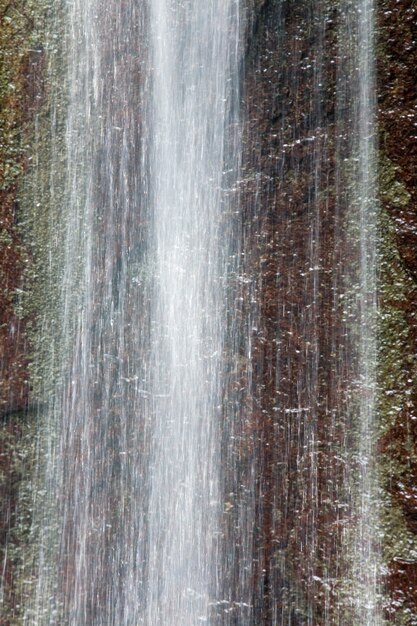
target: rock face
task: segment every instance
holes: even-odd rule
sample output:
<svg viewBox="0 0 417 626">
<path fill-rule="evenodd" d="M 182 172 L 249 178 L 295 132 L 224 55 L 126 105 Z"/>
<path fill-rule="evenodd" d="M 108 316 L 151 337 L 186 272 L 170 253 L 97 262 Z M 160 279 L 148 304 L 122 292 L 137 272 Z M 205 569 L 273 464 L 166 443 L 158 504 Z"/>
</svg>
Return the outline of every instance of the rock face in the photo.
<svg viewBox="0 0 417 626">
<path fill-rule="evenodd" d="M 0 36 L 0 239 L 0 418 L 11 412 L 25 409 L 28 401 L 29 385 L 28 360 L 30 351 L 26 332 L 30 317 L 27 312 L 27 304 L 24 299 L 31 264 L 30 243 L 23 241 L 22 216 L 18 198 L 18 189 L 31 156 L 26 144 L 36 115 L 44 101 L 45 54 L 41 46 L 35 43 L 40 33 L 38 26 L 39 14 L 34 11 L 30 1 L 21 11 L 12 3 L 0 1 L 0 17 L 2 26 Z"/>
<path fill-rule="evenodd" d="M 0 308 L 0 415 L 4 415 L 15 409 L 21 409 L 26 406 L 28 399 L 27 342 L 25 332 L 25 323 L 19 312 L 19 296 L 21 300 L 23 281 L 22 277 L 26 255 L 16 227 L 16 190 L 14 185 L 0 192 L 0 219 L 1 223 L 0 244 L 1 301 Z"/>
<path fill-rule="evenodd" d="M 28 155 L 24 145 L 26 132 L 31 125 L 43 97 L 43 52 L 33 48 L 37 20 L 30 2 L 19 8 L 12 2 L 0 2 L 0 261 L 0 560 L 3 564 L 0 582 L 2 600 L 0 623 L 5 626 L 16 624 L 19 600 L 16 572 L 20 566 L 29 522 L 29 514 L 23 501 L 24 481 L 29 472 L 28 457 L 32 444 L 27 437 L 26 413 L 29 396 L 29 365 L 30 343 L 28 337 L 28 327 L 32 321 L 23 304 L 31 262 L 29 245 L 23 241 L 21 225 L 22 218 L 18 198 L 18 187 L 26 168 Z M 20 490 L 19 516 L 17 501 Z"/>
<path fill-rule="evenodd" d="M 253 352 L 250 425 L 242 429 L 242 466 L 255 457 L 256 514 L 252 590 L 257 623 L 327 624 L 339 619 L 353 621 L 342 582 L 350 567 L 343 546 L 354 520 L 344 513 L 350 507 L 348 448 L 355 445 L 355 422 L 344 416 L 355 372 L 355 341 L 349 335 L 346 311 L 334 304 L 344 296 L 345 277 L 355 263 L 355 246 L 344 229 L 348 211 L 349 166 L 340 166 L 341 160 L 349 158 L 349 114 L 343 110 L 343 97 L 350 89 L 341 87 L 341 67 L 349 61 L 340 51 L 340 23 L 345 19 L 338 6 L 306 0 L 299 2 L 253 2 L 248 5 L 249 25 L 242 100 L 245 104 L 241 194 L 244 216 L 243 236 L 248 250 L 244 271 L 252 285 L 242 299 L 256 301 L 252 311 L 241 314 L 256 321 L 252 337 Z M 383 452 L 381 474 L 389 510 L 383 554 L 389 566 L 383 610 L 387 621 L 414 625 L 416 612 L 415 563 L 410 551 L 417 528 L 417 500 L 415 351 L 417 327 L 416 132 L 415 71 L 416 59 L 415 2 L 378 2 L 377 63 L 380 193 L 383 216 L 383 281 L 380 304 L 381 312 L 379 375 L 381 389 L 388 391 L 396 376 L 408 380 L 398 390 L 403 408 L 394 418 L 384 400 L 378 402 L 378 429 L 384 430 L 378 449 Z M 392 295 L 396 279 L 402 281 L 401 294 Z M 398 520 L 394 538 L 392 517 Z M 395 235 L 387 244 L 388 231 Z M 401 317 L 401 334 L 397 321 Z"/>
<path fill-rule="evenodd" d="M 349 444 L 351 423 L 343 412 L 352 365 L 346 356 L 355 349 L 349 342 L 339 298 L 344 290 L 344 272 L 356 259 L 343 228 L 346 219 L 347 195 L 338 186 L 337 157 L 343 156 L 344 138 L 336 142 L 336 132 L 344 132 L 343 112 L 337 111 L 336 80 L 338 9 L 321 2 L 262 2 L 255 9 L 248 36 L 243 93 L 244 117 L 241 199 L 244 215 L 244 240 L 246 244 L 245 274 L 252 286 L 242 300 L 256 302 L 246 316 L 255 320 L 251 338 L 253 349 L 250 425 L 243 431 L 243 463 L 255 459 L 255 526 L 253 554 L 252 602 L 254 607 L 253 624 L 324 624 L 340 615 L 334 607 L 340 603 L 340 581 L 347 569 L 342 556 L 342 538 L 346 524 L 353 523 L 342 512 L 350 506 L 347 493 L 345 446 Z"/>
<path fill-rule="evenodd" d="M 393 622 L 401 616 L 405 624 L 416 625 L 417 603 L 415 548 L 417 536 L 417 500 L 416 496 L 417 474 L 417 394 L 415 349 L 417 338 L 417 151 L 416 133 L 417 113 L 417 95 L 415 87 L 415 68 L 417 61 L 417 7 L 414 1 L 380 0 L 378 4 L 379 35 L 378 56 L 378 116 L 381 158 L 380 163 L 381 203 L 388 216 L 393 235 L 392 246 L 397 251 L 389 272 L 384 274 L 391 285 L 381 303 L 382 310 L 398 321 L 396 335 L 396 351 L 397 369 L 403 373 L 403 383 L 398 375 L 394 376 L 396 403 L 402 408 L 388 422 L 388 427 L 380 442 L 385 461 L 391 468 L 385 475 L 385 486 L 390 495 L 389 504 L 398 520 L 395 526 L 389 525 L 387 541 L 391 548 L 388 552 L 389 569 L 387 587 L 391 600 L 387 608 L 387 618 Z M 397 277 L 393 286 L 393 276 Z"/>
</svg>

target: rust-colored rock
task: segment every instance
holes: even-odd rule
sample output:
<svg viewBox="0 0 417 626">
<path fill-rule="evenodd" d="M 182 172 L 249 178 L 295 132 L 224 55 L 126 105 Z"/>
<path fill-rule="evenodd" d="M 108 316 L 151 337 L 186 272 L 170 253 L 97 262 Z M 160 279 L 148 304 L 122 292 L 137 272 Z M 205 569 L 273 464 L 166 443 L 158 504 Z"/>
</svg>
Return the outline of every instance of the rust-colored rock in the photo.
<svg viewBox="0 0 417 626">
<path fill-rule="evenodd" d="M 391 590 L 392 597 L 392 601 L 386 612 L 386 616 L 388 620 L 395 619 L 396 612 L 400 609 L 404 609 L 415 614 L 415 608 L 417 605 L 417 562 L 410 562 L 400 559 L 395 559 L 389 563 L 389 568 L 388 583 Z"/>
<path fill-rule="evenodd" d="M 395 461 L 399 470 L 387 487 L 392 496 L 394 505 L 402 509 L 405 528 L 417 535 L 417 499 L 416 495 L 417 475 L 417 390 L 414 378 L 415 348 L 417 344 L 417 149 L 416 133 L 417 111 L 417 94 L 415 86 L 415 70 L 417 63 L 417 8 L 413 0 L 379 0 L 378 5 L 379 31 L 378 80 L 378 117 L 381 149 L 395 168 L 396 176 L 394 183 L 400 184 L 403 191 L 403 198 L 384 194 L 382 200 L 384 207 L 389 213 L 395 226 L 396 241 L 403 269 L 411 280 L 403 301 L 393 303 L 403 311 L 408 327 L 408 333 L 402 367 L 409 370 L 408 401 L 393 425 L 380 442 L 380 451 Z M 387 608 L 387 618 L 394 618 L 397 611 L 405 608 L 412 614 L 417 615 L 417 591 L 416 564 L 394 559 L 388 566 L 387 587 L 391 600 Z M 408 194 L 405 202 L 404 190 Z"/>
<path fill-rule="evenodd" d="M 5 191 L 0 191 L 0 417 L 13 410 L 26 408 L 28 400 L 28 372 L 27 368 L 28 350 L 24 320 L 18 310 L 19 302 L 23 288 L 23 280 L 22 276 L 24 268 L 25 251 L 17 230 L 16 221 L 17 204 L 16 199 L 16 188 L 15 186 Z"/>
</svg>

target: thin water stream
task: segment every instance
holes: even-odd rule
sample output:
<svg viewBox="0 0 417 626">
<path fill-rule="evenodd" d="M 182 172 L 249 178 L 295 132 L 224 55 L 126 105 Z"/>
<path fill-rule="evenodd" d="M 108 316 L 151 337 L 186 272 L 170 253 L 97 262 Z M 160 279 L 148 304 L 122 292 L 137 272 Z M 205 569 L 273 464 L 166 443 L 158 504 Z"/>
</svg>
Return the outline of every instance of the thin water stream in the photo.
<svg viewBox="0 0 417 626">
<path fill-rule="evenodd" d="M 330 626 L 334 624 L 381 626 L 375 480 L 372 464 L 375 411 L 376 236 L 373 38 L 373 9 L 370 0 L 344 0 L 329 8 L 328 3 L 303 1 L 300 9 L 283 0 L 253 5 L 237 0 L 74 1 L 63 3 L 59 15 L 64 101 L 51 101 L 52 112 L 65 118 L 65 133 L 51 134 L 50 195 L 62 205 L 61 220 L 51 228 L 48 293 L 55 294 L 41 338 L 45 374 L 34 494 L 30 581 L 22 622 L 28 626 L 195 626 L 200 623 L 227 626 Z M 338 70 L 330 76 L 327 48 L 330 41 Z M 57 22 L 50 22 L 50 48 L 56 45 Z M 328 34 L 336 11 L 337 27 Z"/>
</svg>

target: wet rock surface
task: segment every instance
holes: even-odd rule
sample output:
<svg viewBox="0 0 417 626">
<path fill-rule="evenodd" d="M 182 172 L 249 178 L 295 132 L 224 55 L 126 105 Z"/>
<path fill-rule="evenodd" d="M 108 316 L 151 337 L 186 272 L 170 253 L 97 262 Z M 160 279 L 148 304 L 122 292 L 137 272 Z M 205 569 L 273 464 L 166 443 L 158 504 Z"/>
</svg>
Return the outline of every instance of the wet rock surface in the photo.
<svg viewBox="0 0 417 626">
<path fill-rule="evenodd" d="M 356 347 L 349 340 L 344 312 L 333 305 L 343 293 L 345 269 L 356 260 L 343 226 L 349 199 L 336 186 L 349 183 L 348 175 L 336 171 L 336 159 L 348 155 L 348 144 L 337 147 L 336 132 L 349 133 L 349 123 L 336 103 L 338 64 L 345 62 L 338 51 L 338 9 L 324 3 L 263 3 L 255 7 L 247 47 L 244 89 L 246 124 L 244 132 L 241 198 L 245 213 L 244 239 L 251 242 L 244 269 L 252 281 L 242 299 L 258 303 L 248 315 L 261 320 L 253 335 L 253 379 L 247 402 L 252 408 L 250 426 L 243 427 L 244 458 L 256 458 L 256 527 L 254 542 L 253 602 L 263 623 L 270 623 L 280 614 L 292 624 L 331 623 L 343 614 L 348 620 L 346 593 L 339 585 L 350 565 L 340 557 L 344 539 L 353 521 L 347 513 L 351 501 L 347 486 L 349 466 L 346 450 L 355 445 L 354 423 L 337 417 L 354 373 L 348 362 Z M 385 616 L 389 623 L 415 624 L 416 602 L 413 559 L 401 558 L 407 533 L 417 534 L 417 499 L 415 353 L 417 324 L 416 193 L 416 97 L 414 76 L 416 63 L 416 3 L 387 1 L 378 3 L 377 62 L 380 190 L 381 208 L 388 213 L 388 222 L 382 220 L 383 239 L 389 236 L 390 258 L 383 261 L 382 281 L 387 283 L 381 290 L 380 382 L 381 394 L 388 392 L 397 367 L 407 379 L 397 394 L 403 397 L 403 408 L 393 420 L 384 401 L 379 401 L 379 428 L 386 428 L 377 448 L 382 453 L 383 485 L 387 498 L 385 506 L 403 511 L 394 531 L 391 521 L 386 527 L 385 544 L 389 570 L 386 582 Z M 316 260 L 315 264 L 305 243 L 310 239 Z M 312 407 L 311 397 L 320 398 Z M 324 156 L 317 164 L 317 152 Z"/>
<path fill-rule="evenodd" d="M 403 400 L 396 403 L 402 406 L 379 442 L 390 471 L 385 476 L 385 486 L 391 497 L 388 506 L 398 510 L 398 521 L 395 527 L 389 527 L 387 543 L 391 545 L 387 588 L 391 600 L 387 607 L 388 621 L 416 625 L 417 605 L 415 576 L 416 566 L 414 559 L 417 530 L 417 502 L 416 498 L 417 472 L 417 398 L 415 348 L 417 340 L 417 147 L 416 139 L 417 97 L 415 86 L 415 68 L 417 61 L 417 8 L 414 2 L 382 0 L 378 4 L 379 41 L 378 48 L 378 116 L 381 158 L 380 165 L 380 190 L 383 209 L 389 214 L 394 240 L 392 245 L 397 247 L 396 274 L 403 286 L 393 286 L 381 303 L 382 311 L 403 320 L 404 332 L 397 336 L 399 343 L 396 357 L 406 380 L 401 389 L 397 389 L 397 398 L 402 396 Z M 409 559 L 410 550 L 404 549 L 401 538 L 408 533 L 414 548 Z"/>
<path fill-rule="evenodd" d="M 30 158 L 26 138 L 43 98 L 43 53 L 41 49 L 34 50 L 37 22 L 32 2 L 0 2 L 0 560 L 2 564 L 0 619 L 2 626 L 17 624 L 21 589 L 17 573 L 22 563 L 31 516 L 25 503 L 24 484 L 30 471 L 28 462 L 34 435 L 28 436 L 28 406 L 30 390 L 29 366 L 31 349 L 28 330 L 35 318 L 25 308 L 24 303 L 32 261 L 30 246 L 24 239 L 22 228 L 22 215 L 19 199 L 19 187 Z"/>
<path fill-rule="evenodd" d="M 244 118 L 241 198 L 246 255 L 243 266 L 248 285 L 241 298 L 253 307 L 241 314 L 252 322 L 252 377 L 246 400 L 248 411 L 242 430 L 241 466 L 251 461 L 255 477 L 255 518 L 252 585 L 253 623 L 287 623 L 295 626 L 326 623 L 340 615 L 340 584 L 348 567 L 342 556 L 342 535 L 352 520 L 344 513 L 349 507 L 349 496 L 346 484 L 347 460 L 345 452 L 351 438 L 349 419 L 343 416 L 348 381 L 354 375 L 346 355 L 352 350 L 338 297 L 342 294 L 344 268 L 354 261 L 355 249 L 350 247 L 343 230 L 347 200 L 342 194 L 338 199 L 339 213 L 336 209 L 336 43 L 337 11 L 323 3 L 301 2 L 261 3 L 249 34 L 243 92 Z"/>
</svg>

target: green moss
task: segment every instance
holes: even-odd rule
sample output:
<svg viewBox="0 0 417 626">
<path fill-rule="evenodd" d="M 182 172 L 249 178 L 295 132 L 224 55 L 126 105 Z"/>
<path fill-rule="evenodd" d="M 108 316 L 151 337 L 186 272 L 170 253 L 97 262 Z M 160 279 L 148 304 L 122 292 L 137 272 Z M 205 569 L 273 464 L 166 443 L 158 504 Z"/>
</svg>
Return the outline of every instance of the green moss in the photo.
<svg viewBox="0 0 417 626">
<path fill-rule="evenodd" d="M 22 104 L 24 95 L 26 75 L 25 66 L 33 45 L 37 42 L 42 30 L 42 4 L 34 0 L 18 1 L 0 0 L 0 189 L 4 190 L 11 186 L 21 175 L 23 170 L 22 159 L 25 153 L 25 148 L 22 142 L 21 132 L 23 119 L 25 112 Z"/>
<path fill-rule="evenodd" d="M 408 191 L 404 183 L 400 180 L 401 168 L 393 163 L 385 154 L 381 152 L 379 160 L 380 174 L 380 194 L 382 202 L 386 204 L 401 208 L 405 208 L 410 203 L 411 195 Z"/>
<path fill-rule="evenodd" d="M 408 294 L 415 286 L 412 279 L 404 270 L 395 241 L 395 227 L 392 220 L 387 213 L 383 211 L 381 219 L 380 260 L 380 300 L 378 378 L 379 385 L 378 402 L 378 421 L 381 437 L 387 434 L 410 403 L 410 387 L 417 374 L 404 307 Z M 398 455 L 390 454 L 390 450 L 395 451 L 396 441 L 388 441 L 388 453 L 381 456 L 380 464 L 381 508 L 383 537 L 383 560 L 387 565 L 395 558 L 417 560 L 417 536 L 408 529 L 402 508 L 393 499 L 389 491 L 390 485 L 398 481 L 411 464 L 417 460 L 414 442 L 410 439 L 404 443 L 408 458 L 400 460 Z M 382 201 L 406 208 L 410 197 L 404 186 L 398 179 L 401 170 L 382 155 L 380 161 L 380 188 Z M 405 608 L 396 611 L 390 622 L 398 626 L 410 626 L 410 612 Z"/>
<path fill-rule="evenodd" d="M 60 317 L 61 313 L 59 305 L 63 280 L 63 266 L 65 219 L 64 178 L 66 170 L 65 157 L 65 117 L 67 93 L 65 81 L 66 72 L 65 45 L 57 46 L 57 36 L 62 43 L 66 38 L 64 13 L 65 3 L 53 2 L 53 11 L 49 8 L 50 0 L 43 0 L 46 23 L 52 34 L 51 39 L 45 32 L 41 41 L 45 52 L 44 82 L 47 86 L 42 103 L 36 114 L 36 124 L 26 127 L 23 140 L 30 150 L 30 158 L 25 174 L 21 179 L 18 188 L 20 211 L 20 230 L 30 249 L 30 260 L 26 265 L 24 276 L 24 291 L 21 302 L 24 314 L 32 320 L 29 331 L 33 357 L 30 364 L 30 374 L 32 394 L 32 402 L 46 402 L 49 393 L 48 384 L 56 379 L 56 370 L 51 343 L 58 345 Z"/>
<path fill-rule="evenodd" d="M 6 583 L 1 579 L 2 604 L 1 611 L 3 617 L 7 617 L 9 626 L 17 626 L 21 624 L 20 607 L 19 603 L 23 593 L 23 573 L 26 561 L 31 522 L 32 495 L 31 486 L 31 478 L 34 471 L 34 465 L 36 441 L 35 434 L 35 423 L 32 416 L 23 413 L 14 415 L 8 422 L 1 425 L 0 430 L 0 455 L 2 463 L 0 473 L 0 491 L 2 498 L 2 512 L 8 520 L 7 531 L 1 534 L 3 538 L 0 547 L 0 557 L 2 564 L 12 576 L 12 580 Z"/>
<path fill-rule="evenodd" d="M 13 249 L 13 268 L 20 275 L 12 282 L 5 280 L 2 293 L 3 301 L 13 302 L 13 312 L 19 319 L 26 319 L 21 328 L 27 330 L 29 314 L 35 319 L 34 308 L 27 305 L 31 290 L 25 286 L 36 264 L 30 242 L 31 232 L 25 228 L 25 218 L 18 208 L 18 198 L 16 190 L 25 186 L 24 178 L 28 173 L 27 165 L 32 160 L 38 103 L 31 90 L 39 87 L 40 76 L 30 76 L 32 58 L 46 48 L 46 33 L 47 17 L 53 2 L 49 0 L 0 0 L 0 193 L 2 197 L 0 220 L 0 251 Z M 22 623 L 21 599 L 27 595 L 26 584 L 27 563 L 30 558 L 28 547 L 32 523 L 33 480 L 37 441 L 37 425 L 35 415 L 22 412 L 7 417 L 0 425 L 0 490 L 4 496 L 2 504 L 8 526 L 3 526 L 0 544 L 0 560 L 4 574 L 0 578 L 1 614 L 10 626 L 17 626 Z M 9 270 L 8 266 L 0 269 L 7 279 Z M 23 266 L 27 268 L 21 276 Z"/>
</svg>

